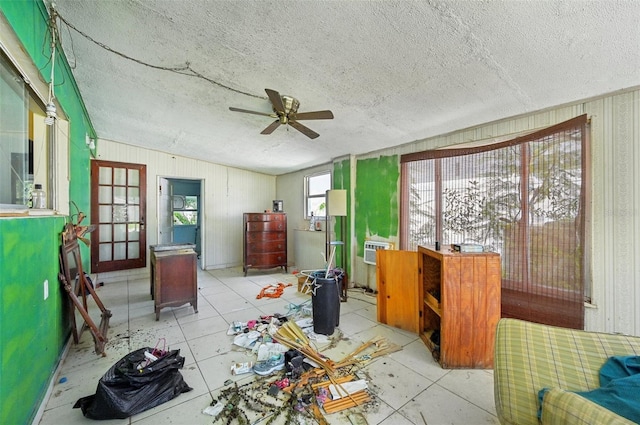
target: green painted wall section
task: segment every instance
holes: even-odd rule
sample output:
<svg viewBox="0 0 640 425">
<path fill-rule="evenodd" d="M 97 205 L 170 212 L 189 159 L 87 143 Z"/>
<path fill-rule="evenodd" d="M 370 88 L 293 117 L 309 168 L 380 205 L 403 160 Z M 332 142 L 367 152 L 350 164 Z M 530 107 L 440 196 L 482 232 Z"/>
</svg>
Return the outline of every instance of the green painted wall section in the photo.
<svg viewBox="0 0 640 425">
<path fill-rule="evenodd" d="M 400 168 L 397 155 L 358 160 L 356 164 L 355 209 L 356 213 L 355 222 L 355 234 L 357 242 L 357 256 L 364 256 L 364 242 L 367 237 L 375 236 L 385 239 L 398 235 L 399 206 L 398 205 L 398 191 Z"/>
<path fill-rule="evenodd" d="M 38 218 L 0 219 L 0 246 L 2 259 L 0 277 L 0 420 L 1 424 L 25 424 L 31 421 L 39 403 L 44 396 L 70 330 L 65 324 L 66 299 L 58 280 L 59 232 L 63 229 L 65 218 Z M 48 297 L 45 301 L 45 281 L 48 281 Z"/>
<path fill-rule="evenodd" d="M 70 332 L 66 314 L 67 299 L 58 281 L 60 235 L 67 217 L 0 218 L 0 424 L 26 424 L 32 421 L 51 381 Z M 59 56 L 56 66 L 56 96 L 70 123 L 69 158 L 69 197 L 86 214 L 90 214 L 90 154 L 85 142 L 85 135 L 96 136 L 66 59 Z M 51 70 L 47 55 L 43 53 L 44 40 L 47 35 L 47 12 L 42 0 L 0 0 L 0 12 L 9 23 L 46 81 Z M 88 270 L 90 252 L 83 246 L 82 253 L 84 267 Z M 49 282 L 49 296 L 44 300 L 44 280 Z M 70 207 L 71 214 L 75 214 L 75 207 Z"/>
<path fill-rule="evenodd" d="M 344 250 L 337 250 L 336 257 L 336 264 L 343 264 L 342 258 L 345 257 L 344 263 L 345 267 L 345 270 L 350 270 L 351 259 L 350 256 L 350 238 L 347 236 L 351 234 L 351 226 L 349 216 L 351 201 L 350 187 L 351 185 L 350 160 L 344 160 L 339 162 L 334 162 L 332 189 L 343 189 L 347 190 L 347 212 L 348 216 L 342 218 L 345 231 L 345 235 L 342 234 L 340 227 L 337 222 L 334 230 L 336 235 L 337 240 L 345 241 Z"/>
<path fill-rule="evenodd" d="M 90 212 L 90 152 L 85 142 L 87 133 L 95 139 L 96 134 L 65 56 L 58 56 L 55 71 L 55 95 L 70 123 L 70 139 L 69 143 L 70 171 L 69 193 L 70 199 L 78 205 L 79 209 L 89 216 Z M 49 81 L 50 67 L 48 52 L 48 44 L 42 41 L 49 40 L 47 26 L 48 13 L 43 2 L 38 0 L 0 0 L 0 10 L 12 27 L 28 53 L 42 74 L 45 81 Z M 83 252 L 83 263 L 88 271 L 88 252 Z M 75 214 L 75 207 L 70 207 L 71 214 Z M 61 46 L 56 51 L 61 52 Z"/>
</svg>

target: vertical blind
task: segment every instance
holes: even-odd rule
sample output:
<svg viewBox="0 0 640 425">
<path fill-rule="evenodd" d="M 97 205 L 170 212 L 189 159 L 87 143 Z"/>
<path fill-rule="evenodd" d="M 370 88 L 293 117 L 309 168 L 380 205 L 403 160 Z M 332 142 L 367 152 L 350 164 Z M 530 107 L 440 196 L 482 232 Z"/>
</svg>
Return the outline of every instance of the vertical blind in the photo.
<svg viewBox="0 0 640 425">
<path fill-rule="evenodd" d="M 586 114 L 565 122 L 509 141 L 479 147 L 425 151 L 401 156 L 401 249 L 416 250 L 418 245 L 433 245 L 437 240 L 445 250 L 453 243 L 472 243 L 482 245 L 486 251 L 500 252 L 502 268 L 502 316 L 573 328 L 584 328 L 584 302 L 588 295 L 585 283 L 585 209 L 588 185 L 585 163 L 587 155 Z"/>
</svg>

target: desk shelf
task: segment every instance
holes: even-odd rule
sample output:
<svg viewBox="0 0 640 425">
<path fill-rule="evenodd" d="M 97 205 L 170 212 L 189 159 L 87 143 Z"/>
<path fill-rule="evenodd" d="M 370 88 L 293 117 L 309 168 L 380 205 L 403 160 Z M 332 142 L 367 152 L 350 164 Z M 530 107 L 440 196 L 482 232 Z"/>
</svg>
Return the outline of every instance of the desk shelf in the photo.
<svg viewBox="0 0 640 425">
<path fill-rule="evenodd" d="M 500 317 L 500 293 L 501 281 L 500 254 L 487 252 L 479 253 L 465 253 L 438 251 L 420 246 L 418 250 L 418 263 L 419 275 L 418 280 L 419 298 L 422 302 L 420 308 L 420 337 L 444 368 L 493 368 L 493 348 L 497 323 Z M 439 332 L 439 337 L 433 337 L 434 332 Z M 439 340 L 439 344 L 434 344 L 433 339 Z M 432 294 L 439 294 L 439 300 Z"/>
</svg>

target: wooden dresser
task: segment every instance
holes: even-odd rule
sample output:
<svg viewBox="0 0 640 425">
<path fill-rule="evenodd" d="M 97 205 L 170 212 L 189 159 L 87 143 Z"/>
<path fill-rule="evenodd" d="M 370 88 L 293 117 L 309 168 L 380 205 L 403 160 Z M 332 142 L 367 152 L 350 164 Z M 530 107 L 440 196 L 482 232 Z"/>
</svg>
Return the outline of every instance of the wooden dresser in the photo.
<svg viewBox="0 0 640 425">
<path fill-rule="evenodd" d="M 159 319 L 161 308 L 179 306 L 190 303 L 196 313 L 198 312 L 197 301 L 198 296 L 197 287 L 197 254 L 193 249 L 194 245 L 188 244 L 169 244 L 165 245 L 154 245 L 150 247 L 151 255 L 151 271 L 150 276 L 151 296 L 154 301 L 154 309 L 157 322 Z"/>
<path fill-rule="evenodd" d="M 245 277 L 249 268 L 264 269 L 281 267 L 287 272 L 287 219 L 285 213 L 268 213 L 244 213 L 243 269 Z"/>
</svg>

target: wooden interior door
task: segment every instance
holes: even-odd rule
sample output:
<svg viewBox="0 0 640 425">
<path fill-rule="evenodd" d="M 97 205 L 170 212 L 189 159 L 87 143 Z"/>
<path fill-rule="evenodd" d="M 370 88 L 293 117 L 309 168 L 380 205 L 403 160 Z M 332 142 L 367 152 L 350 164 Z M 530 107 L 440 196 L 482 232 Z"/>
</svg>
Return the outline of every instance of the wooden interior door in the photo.
<svg viewBox="0 0 640 425">
<path fill-rule="evenodd" d="M 95 229 L 91 234 L 91 272 L 96 273 L 146 267 L 146 166 L 141 164 L 133 164 L 95 160 L 91 160 L 91 224 L 95 225 Z"/>
</svg>

